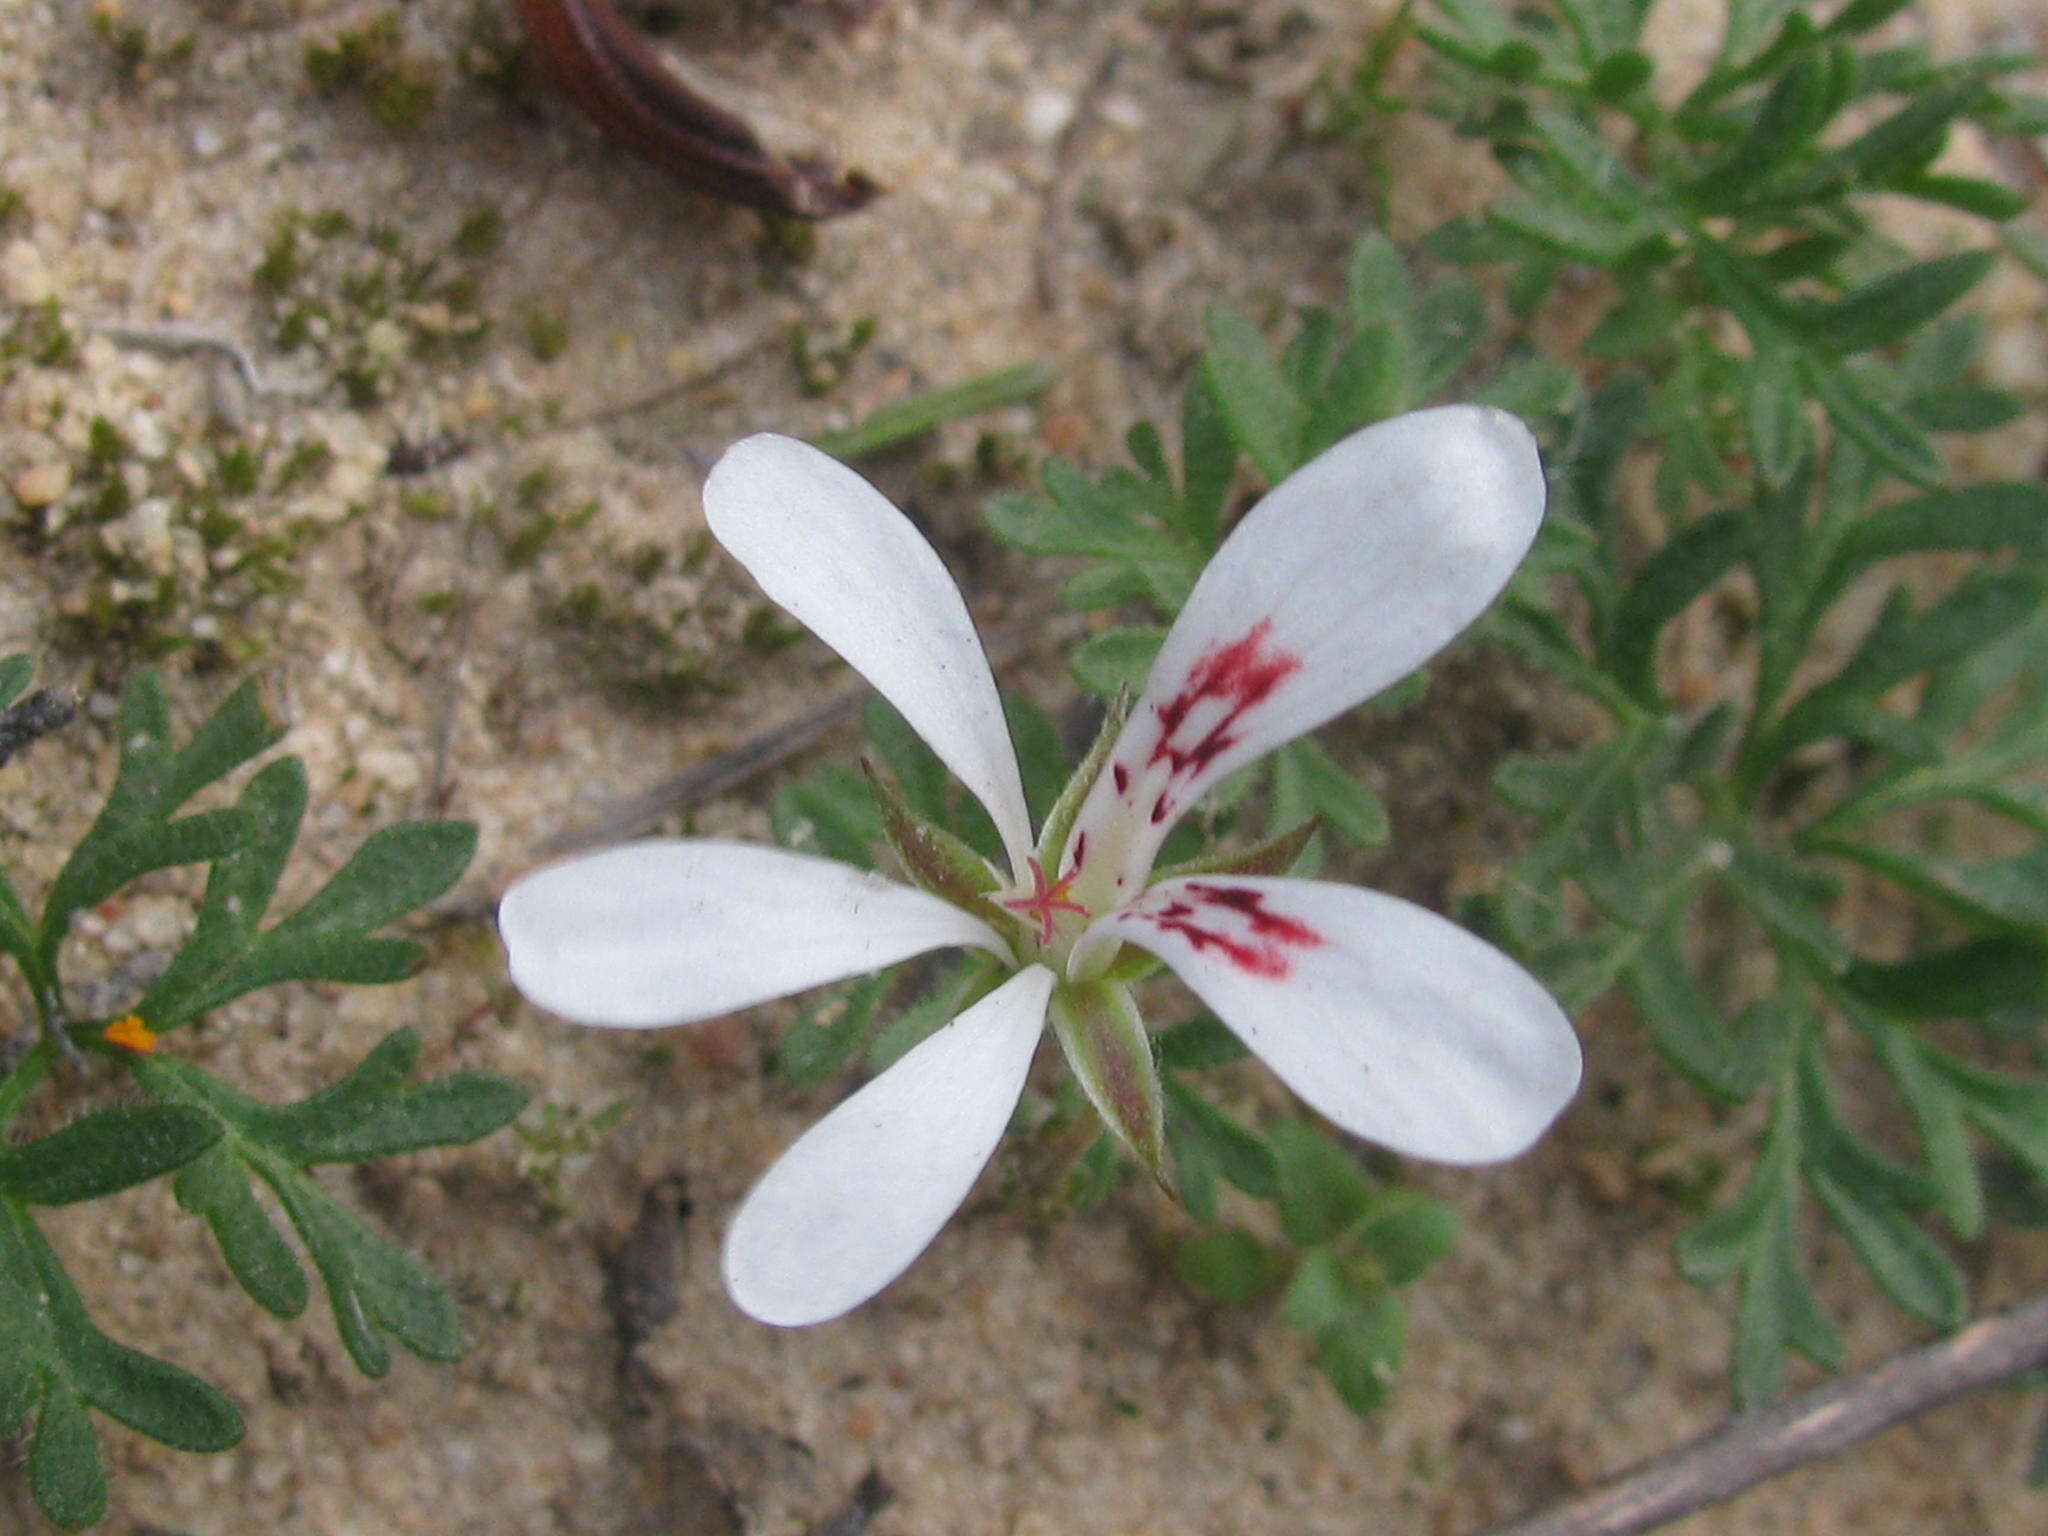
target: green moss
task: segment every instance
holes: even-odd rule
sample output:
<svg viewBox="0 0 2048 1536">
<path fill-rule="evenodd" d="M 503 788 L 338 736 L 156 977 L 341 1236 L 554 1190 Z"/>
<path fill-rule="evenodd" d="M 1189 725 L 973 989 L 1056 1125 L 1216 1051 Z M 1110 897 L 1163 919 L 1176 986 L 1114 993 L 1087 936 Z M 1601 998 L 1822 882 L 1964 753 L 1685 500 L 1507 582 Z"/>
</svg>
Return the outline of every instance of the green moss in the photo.
<svg viewBox="0 0 2048 1536">
<path fill-rule="evenodd" d="M 249 496 L 257 490 L 261 480 L 262 464 L 260 454 L 245 440 L 239 440 L 216 452 L 216 479 L 223 493 L 237 497 Z"/>
<path fill-rule="evenodd" d="M 802 636 L 805 631 L 772 605 L 761 605 L 751 610 L 742 624 L 740 639 L 744 646 L 760 655 L 769 655 L 784 648 Z"/>
<path fill-rule="evenodd" d="M 300 440 L 285 457 L 280 464 L 273 481 L 273 491 L 282 494 L 327 471 L 334 461 L 333 451 L 325 441 L 308 437 Z"/>
<path fill-rule="evenodd" d="M 465 217 L 450 243 L 450 248 L 456 255 L 474 258 L 491 254 L 501 247 L 503 239 L 503 219 L 497 208 L 486 206 L 477 209 Z"/>
<path fill-rule="evenodd" d="M 89 423 L 86 453 L 89 466 L 96 471 L 105 472 L 127 456 L 128 450 L 126 443 L 110 420 L 105 415 L 95 415 Z"/>
<path fill-rule="evenodd" d="M 353 406 L 364 409 L 392 396 L 416 360 L 450 344 L 471 345 L 488 336 L 489 320 L 481 313 L 482 267 L 495 213 L 474 214 L 445 246 L 421 254 L 399 224 L 380 220 L 359 228 L 344 212 L 329 210 L 290 212 L 280 220 L 255 270 L 258 288 L 269 301 L 275 344 L 283 351 L 312 354 Z"/>
<path fill-rule="evenodd" d="M 27 362 L 43 368 L 66 368 L 76 361 L 76 343 L 56 299 L 52 298 L 15 309 L 4 331 L 0 331 L 0 362 Z"/>
<path fill-rule="evenodd" d="M 397 11 L 386 11 L 362 26 L 307 45 L 303 58 L 307 79 L 317 92 L 330 96 L 351 95 L 361 100 L 375 121 L 400 133 L 415 130 L 431 111 L 439 90 L 427 66 L 403 48 Z"/>
<path fill-rule="evenodd" d="M 291 290 L 297 283 L 302 272 L 298 228 L 295 222 L 287 220 L 279 224 L 266 244 L 261 258 L 253 270 L 252 277 L 259 288 L 270 294 L 282 294 Z"/>
<path fill-rule="evenodd" d="M 536 360 L 544 364 L 552 363 L 566 351 L 569 339 L 567 325 L 560 312 L 552 309 L 539 309 L 529 312 L 526 323 L 526 340 L 529 351 Z"/>
<path fill-rule="evenodd" d="M 878 331 L 878 322 L 873 315 L 862 315 L 842 327 L 797 325 L 791 331 L 791 356 L 803 393 L 815 396 L 825 394 L 838 387 L 850 371 L 854 363 L 873 341 Z"/>
</svg>

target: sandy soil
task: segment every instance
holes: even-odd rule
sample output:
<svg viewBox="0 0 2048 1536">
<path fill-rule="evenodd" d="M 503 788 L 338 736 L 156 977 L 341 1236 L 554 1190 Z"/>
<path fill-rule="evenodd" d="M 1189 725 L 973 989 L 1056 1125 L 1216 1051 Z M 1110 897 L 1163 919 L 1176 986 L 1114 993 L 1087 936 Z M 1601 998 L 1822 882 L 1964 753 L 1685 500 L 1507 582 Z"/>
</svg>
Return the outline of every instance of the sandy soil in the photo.
<svg viewBox="0 0 2048 1536">
<path fill-rule="evenodd" d="M 484 0 L 419 0 L 396 11 L 402 55 L 437 91 L 411 132 L 380 126 L 362 95 L 313 92 L 304 52 L 384 13 L 351 0 L 167 0 L 104 14 L 144 29 L 144 59 L 127 73 L 78 5 L 0 4 L 0 176 L 22 202 L 0 233 L 0 321 L 54 299 L 76 335 L 76 357 L 1 387 L 0 649 L 33 646 L 103 720 L 140 635 L 195 640 L 168 663 L 189 718 L 242 666 L 258 667 L 316 786 L 300 879 L 309 884 L 378 822 L 433 809 L 478 820 L 483 848 L 423 978 L 387 992 L 304 989 L 249 1001 L 189 1043 L 195 1055 L 257 1094 L 298 1095 L 402 1022 L 426 1035 L 428 1070 L 474 1065 L 517 1074 L 557 1113 L 630 1112 L 592 1151 L 537 1168 L 510 1136 L 339 1181 L 461 1289 L 475 1350 L 453 1369 L 402 1361 L 382 1384 L 356 1379 L 323 1317 L 284 1326 L 251 1307 L 160 1186 L 49 1223 L 104 1326 L 221 1381 L 250 1419 L 239 1451 L 196 1460 L 106 1428 L 117 1480 L 110 1532 L 778 1536 L 824 1528 L 872 1469 L 893 1489 L 874 1536 L 1452 1535 L 1565 1491 L 1714 1422 L 1723 1410 L 1724 1304 L 1678 1279 L 1668 1249 L 1682 1218 L 1667 1177 L 1737 1136 L 1650 1066 L 1631 1020 L 1605 1011 L 1583 1021 L 1590 1081 L 1556 1134 L 1508 1169 L 1422 1176 L 1464 1209 L 1469 1236 L 1414 1297 L 1410 1359 L 1394 1407 L 1370 1423 L 1347 1414 L 1278 1324 L 1197 1304 L 1165 1269 L 1172 1213 L 1139 1191 L 1051 1230 L 984 1194 L 886 1297 L 834 1326 L 781 1335 L 739 1317 L 716 1283 L 716 1236 L 751 1179 L 831 1098 L 769 1083 L 757 1068 L 786 1011 L 649 1041 L 577 1031 L 511 997 L 480 911 L 544 838 L 845 684 L 809 641 L 762 654 L 760 599 L 702 538 L 700 467 L 739 432 L 841 424 L 909 387 L 1046 355 L 1063 378 L 1041 407 L 995 420 L 1017 442 L 1105 456 L 1132 415 L 1159 407 L 1215 299 L 1269 318 L 1330 291 L 1372 191 L 1354 153 L 1292 135 L 1293 111 L 1319 70 L 1365 36 L 1372 15 L 1342 1 L 892 0 L 861 29 L 794 2 L 687 24 L 669 40 L 741 99 L 882 178 L 891 194 L 794 261 L 753 217 L 675 191 L 552 107 L 508 102 L 480 82 L 504 19 Z M 2012 1393 L 1934 1415 L 1678 1528 L 1693 1535 L 2036 1536 L 2048 1508 L 2020 1479 L 2037 1404 Z M 1404 719 L 1347 733 L 1394 806 L 1395 845 L 1366 876 L 1428 900 L 1494 857 L 1481 786 L 1492 756 L 1549 728 L 1495 667 L 1464 663 Z M 989 628 L 1027 633 L 1051 611 L 1047 588 L 973 529 L 975 426 L 883 476 L 930 523 Z M 104 729 L 89 722 L 12 768 L 0 825 L 30 887 L 89 809 L 76 785 L 110 771 Z M 232 500 L 239 550 L 288 535 L 288 592 L 221 570 L 188 515 L 218 451 L 269 443 L 273 467 L 308 437 L 331 450 L 293 485 Z M 1484 195 L 1488 172 L 1442 136 L 1413 126 L 1388 148 L 1397 234 Z M 412 254 L 442 253 L 429 292 L 366 326 L 342 296 L 382 220 Z M 98 974 L 174 943 L 181 908 L 169 891 L 113 910 L 75 946 L 77 975 Z M 119 432 L 132 495 L 111 573 L 83 541 L 94 416 Z M 1824 1249 L 1829 1297 L 1859 1362 L 1912 1337 L 1838 1250 Z M 620 1248 L 676 1310 L 622 1366 L 604 1259 Z M 1978 1298 L 1996 1304 L 2048 1281 L 2048 1242 L 2004 1233 L 1967 1257 Z M 790 353 L 793 327 L 825 340 L 870 315 L 877 339 L 827 396 L 806 397 Z M 136 342 L 132 326 L 189 326 L 251 347 L 269 393 L 252 394 L 217 357 Z M 2013 42 L 2025 5 L 1944 4 L 1949 44 Z M 281 218 L 342 211 L 348 233 L 300 232 L 299 273 L 265 265 Z M 696 827 L 764 835 L 760 789 L 697 811 Z M 1065 696 L 1056 657 L 1027 650 L 1012 679 L 1056 708 Z M 334 309 L 294 353 L 272 344 L 294 303 Z M 43 1530 L 6 1466 L 0 1524 Z M 161 587 L 169 608 L 145 623 L 105 604 Z M 358 404 L 329 381 L 344 354 L 372 369 Z M 1664 27 L 1672 50 L 1698 49 L 1697 6 Z"/>
</svg>

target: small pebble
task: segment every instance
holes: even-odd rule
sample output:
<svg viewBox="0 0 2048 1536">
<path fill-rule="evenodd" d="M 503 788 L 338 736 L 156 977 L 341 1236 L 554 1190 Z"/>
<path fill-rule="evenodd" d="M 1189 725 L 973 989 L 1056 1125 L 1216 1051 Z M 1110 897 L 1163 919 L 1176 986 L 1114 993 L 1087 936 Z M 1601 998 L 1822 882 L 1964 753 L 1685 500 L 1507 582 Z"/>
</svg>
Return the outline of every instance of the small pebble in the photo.
<svg viewBox="0 0 2048 1536">
<path fill-rule="evenodd" d="M 39 304 L 51 298 L 53 290 L 47 269 L 39 251 L 27 239 L 16 239 L 0 251 L 0 296 L 15 304 Z"/>
<path fill-rule="evenodd" d="M 11 489 L 16 500 L 24 509 L 35 510 L 51 505 L 62 497 L 70 487 L 71 473 L 68 465 L 61 461 L 53 461 L 32 466 L 18 475 L 12 483 Z"/>
</svg>

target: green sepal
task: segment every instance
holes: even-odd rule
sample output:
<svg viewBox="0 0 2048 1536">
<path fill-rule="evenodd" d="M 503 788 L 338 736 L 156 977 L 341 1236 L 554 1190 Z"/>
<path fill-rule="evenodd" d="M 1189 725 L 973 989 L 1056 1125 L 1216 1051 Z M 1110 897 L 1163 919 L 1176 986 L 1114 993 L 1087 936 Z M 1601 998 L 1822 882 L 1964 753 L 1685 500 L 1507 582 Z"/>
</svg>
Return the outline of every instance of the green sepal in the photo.
<svg viewBox="0 0 2048 1536">
<path fill-rule="evenodd" d="M 864 757 L 861 765 L 881 821 L 882 833 L 907 878 L 920 888 L 1002 927 L 1007 916 L 987 898 L 999 887 L 999 877 L 964 840 L 916 813 L 900 789 Z"/>
<path fill-rule="evenodd" d="M 1153 878 L 1157 881 L 1184 876 L 1218 874 L 1262 877 L 1283 875 L 1289 872 L 1323 824 L 1319 815 L 1285 832 L 1245 849 L 1214 851 L 1159 871 Z"/>
<path fill-rule="evenodd" d="M 1128 988 L 1104 981 L 1063 984 L 1054 990 L 1049 1011 L 1054 1030 L 1078 1083 L 1109 1129 L 1165 1189 L 1173 1188 L 1166 1167 L 1162 1092 L 1149 1035 Z"/>
<path fill-rule="evenodd" d="M 1055 873 L 1080 810 L 1120 738 L 1129 711 L 1131 699 L 1127 689 L 1120 691 L 1108 706 L 1094 742 L 1049 812 L 1043 825 L 1037 851 L 1041 864 L 1050 874 Z"/>
</svg>

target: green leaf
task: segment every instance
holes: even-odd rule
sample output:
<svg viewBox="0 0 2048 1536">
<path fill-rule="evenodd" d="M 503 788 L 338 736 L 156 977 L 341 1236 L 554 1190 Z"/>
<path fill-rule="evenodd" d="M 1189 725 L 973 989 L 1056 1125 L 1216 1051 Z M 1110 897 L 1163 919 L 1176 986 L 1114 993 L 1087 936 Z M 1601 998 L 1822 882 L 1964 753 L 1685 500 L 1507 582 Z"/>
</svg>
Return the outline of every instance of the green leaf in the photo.
<svg viewBox="0 0 2048 1536">
<path fill-rule="evenodd" d="M 1268 1142 L 1171 1075 L 1166 1075 L 1163 1086 L 1169 1113 L 1169 1133 L 1184 1183 L 1187 1166 L 1197 1160 L 1251 1197 L 1271 1200 L 1278 1187 L 1277 1164 Z"/>
<path fill-rule="evenodd" d="M 912 810 L 921 817 L 943 822 L 948 815 L 949 775 L 945 765 L 895 709 L 879 695 L 873 695 L 862 705 L 862 725 L 889 770 L 893 773 Z"/>
<path fill-rule="evenodd" d="M 2001 936 L 1975 939 L 1953 947 L 1927 951 L 1900 961 L 1859 960 L 1843 973 L 1842 983 L 1863 1001 L 1889 1015 L 1909 1019 L 1979 1018 L 2009 1010 L 2039 1011 L 2048 1000 L 2048 950 L 2038 940 Z"/>
<path fill-rule="evenodd" d="M 1852 369 L 1829 363 L 1809 354 L 1799 357 L 1800 375 L 1807 389 L 1819 400 L 1836 426 L 1894 472 L 1918 486 L 1931 487 L 1939 483 L 1943 475 L 1942 462 L 1919 428 L 1903 413 L 1871 391 Z"/>
<path fill-rule="evenodd" d="M 1902 1308 L 1937 1326 L 1947 1328 L 1957 1326 L 1967 1314 L 1967 1296 L 1961 1276 L 1939 1245 L 1893 1206 L 1822 1169 L 1808 1167 L 1807 1182 L 1887 1295 Z"/>
<path fill-rule="evenodd" d="M 1002 696 L 1005 718 L 1016 751 L 1028 812 L 1041 825 L 1047 820 L 1072 772 L 1060 740 L 1059 729 L 1044 711 L 1023 695 L 1007 689 Z"/>
<path fill-rule="evenodd" d="M 205 1220 L 232 1274 L 252 1300 L 277 1317 L 299 1317 L 310 1301 L 310 1288 L 293 1252 L 253 1193 L 248 1176 L 232 1151 L 217 1145 L 181 1171 L 174 1184 L 180 1208 Z"/>
<path fill-rule="evenodd" d="M 1831 114 L 1830 64 L 1824 53 L 1805 53 L 1795 56 L 1777 76 L 1759 104 L 1746 132 L 1684 189 L 1686 196 L 1701 209 L 1720 213 L 1739 206 L 1812 140 Z"/>
<path fill-rule="evenodd" d="M 2026 406 L 2016 394 L 1990 386 L 1959 385 L 1911 394 L 1904 403 L 1908 414 L 1917 425 L 1934 433 L 1979 433 L 1997 430 L 2021 418 Z"/>
<path fill-rule="evenodd" d="M 1819 344 L 1842 356 L 1896 343 L 1935 319 L 1984 278 L 1996 260 L 1994 252 L 1980 250 L 1952 254 L 1923 261 L 1875 280 L 1837 302 L 1808 310 L 1802 327 Z"/>
<path fill-rule="evenodd" d="M 1912 1029 L 1885 1023 L 1877 1027 L 1877 1048 L 1915 1122 L 1940 1210 L 1958 1236 L 1967 1240 L 1979 1237 L 1985 1224 L 1986 1200 L 1959 1095 L 1927 1063 Z"/>
<path fill-rule="evenodd" d="M 1277 484 L 1298 465 L 1308 413 L 1305 403 L 1270 358 L 1263 337 L 1246 319 L 1219 307 L 1210 311 L 1205 321 L 1209 346 L 1203 361 L 1205 375 L 1237 441 L 1268 484 Z"/>
<path fill-rule="evenodd" d="M 1737 1036 L 1701 987 L 1685 961 L 1676 933 L 1669 927 L 1646 936 L 1628 970 L 1631 995 L 1656 1047 L 1669 1063 L 1702 1088 L 1723 1098 L 1740 1099 L 1754 1089 L 1762 1064 L 1753 1052 L 1741 1049 Z"/>
<path fill-rule="evenodd" d="M 1457 1240 L 1461 1221 L 1455 1208 L 1411 1190 L 1397 1190 L 1381 1201 L 1356 1231 L 1355 1241 L 1375 1257 L 1388 1284 L 1405 1285 L 1425 1274 L 1447 1255 Z"/>
<path fill-rule="evenodd" d="M 1737 1398 L 1745 1406 L 1756 1406 L 1775 1396 L 1781 1384 L 1784 1352 L 1794 1348 L 1828 1369 L 1840 1367 L 1841 1340 L 1817 1304 L 1796 1252 L 1798 1114 L 1789 1091 L 1781 1090 L 1773 1100 L 1773 1116 L 1763 1152 L 1736 1198 L 1688 1228 L 1679 1240 L 1677 1256 L 1682 1271 L 1697 1284 L 1710 1285 L 1735 1275 L 1741 1278 L 1731 1367 Z"/>
<path fill-rule="evenodd" d="M 1018 494 L 995 497 L 984 506 L 983 515 L 999 538 L 1029 553 L 1068 556 L 1086 556 L 1130 562 L 1190 562 L 1195 558 L 1190 548 L 1172 534 L 1139 519 L 1132 508 L 1103 507 L 1094 498 L 1083 508 Z"/>
<path fill-rule="evenodd" d="M 85 1404 L 75 1395 L 47 1392 L 29 1450 L 30 1489 L 39 1508 L 61 1528 L 77 1531 L 98 1522 L 105 1513 L 108 1495 L 106 1476 Z"/>
<path fill-rule="evenodd" d="M 1125 688 L 1136 694 L 1142 687 L 1166 634 L 1162 628 L 1146 626 L 1112 628 L 1094 633 L 1073 650 L 1069 664 L 1073 676 L 1083 688 L 1101 698 L 1114 699 Z"/>
<path fill-rule="evenodd" d="M 1891 190 L 1907 196 L 1949 207 L 1996 222 L 2013 218 L 2026 211 L 2032 202 L 2026 193 L 2003 183 L 1985 178 L 1951 174 L 1923 173 L 1893 178 Z"/>
<path fill-rule="evenodd" d="M 190 1163 L 217 1140 L 221 1131 L 212 1118 L 197 1110 L 165 1105 L 119 1107 L 91 1113 L 32 1143 L 0 1150 L 0 1193 L 27 1205 L 56 1206 L 94 1199 L 139 1184 Z"/>
<path fill-rule="evenodd" d="M 1368 782 L 1347 772 L 1312 738 L 1301 738 L 1275 755 L 1276 770 L 1281 763 L 1298 777 L 1300 792 L 1310 812 L 1333 832 L 1358 848 L 1372 849 L 1385 843 L 1390 831 L 1386 807 Z"/>
<path fill-rule="evenodd" d="M 2042 588 L 2034 577 L 2020 573 L 1979 571 L 1921 612 L 1913 613 L 1903 589 L 1896 589 L 1850 659 L 1832 676 L 1812 688 L 1789 708 L 1769 740 L 1772 752 L 1778 758 L 1804 745 L 1847 730 L 1855 706 L 1868 704 L 1894 686 L 1922 672 L 1948 666 L 1992 644 L 2023 624 L 2042 602 Z"/>
<path fill-rule="evenodd" d="M 284 758 L 259 770 L 245 787 L 235 809 L 244 817 L 244 835 L 226 854 L 214 862 L 192 933 L 158 980 L 133 1009 L 160 1032 L 193 1018 L 208 993 L 239 962 L 271 901 L 303 817 L 308 794 L 304 768 L 296 758 Z"/>
<path fill-rule="evenodd" d="M 4 708 L 14 702 L 34 676 L 34 664 L 30 657 L 23 652 L 0 657 L 0 708 Z"/>
<path fill-rule="evenodd" d="M 1196 1070 L 1216 1067 L 1244 1059 L 1249 1053 L 1243 1042 L 1212 1014 L 1204 1013 L 1160 1032 L 1155 1037 L 1155 1049 L 1161 1065 L 1178 1070 Z"/>
<path fill-rule="evenodd" d="M 786 783 L 778 790 L 770 817 L 777 842 L 868 869 L 874 866 L 874 850 L 883 835 L 879 816 L 866 784 L 859 772 L 843 763 L 829 762 L 799 779 Z"/>
<path fill-rule="evenodd" d="M 345 1079 L 296 1104 L 273 1106 L 250 1099 L 191 1063 L 160 1055 L 137 1057 L 130 1066 L 141 1087 L 161 1100 L 205 1111 L 220 1126 L 220 1144 L 180 1187 L 181 1201 L 205 1216 L 233 1271 L 258 1303 L 288 1316 L 303 1305 L 300 1289 L 285 1273 L 289 1253 L 246 1187 L 261 1178 L 276 1196 L 323 1279 L 345 1347 L 365 1375 L 380 1376 L 389 1368 L 387 1334 L 426 1359 L 446 1360 L 461 1353 L 462 1339 L 452 1297 L 425 1269 L 333 1198 L 309 1173 L 310 1166 L 432 1146 L 466 1144 L 509 1123 L 526 1101 L 525 1090 L 487 1074 L 462 1073 L 422 1083 L 406 1082 L 420 1050 L 417 1035 L 403 1029 L 386 1038 Z"/>
<path fill-rule="evenodd" d="M 1769 933 L 1786 942 L 1826 972 L 1838 974 L 1846 970 L 1854 957 L 1828 921 L 1825 909 L 1828 894 L 1816 877 L 1776 850 L 1750 839 L 1735 845 L 1732 861 L 1723 873 L 1727 883 Z"/>
<path fill-rule="evenodd" d="M 1274 1154 L 1278 1188 L 1278 1206 L 1284 1234 L 1295 1246 L 1308 1247 L 1330 1240 L 1364 1215 L 1372 1200 L 1372 1187 L 1365 1174 L 1342 1148 L 1308 1125 L 1282 1121 L 1270 1127 L 1266 1136 Z"/>
<path fill-rule="evenodd" d="M 1813 601 L 1816 610 L 1832 602 L 1856 576 L 1882 560 L 1938 550 L 1992 551 L 2011 547 L 2032 551 L 2048 548 L 2048 486 L 2027 482 L 1983 482 L 1897 501 L 1869 512 L 1847 529 L 1815 588 Z"/>
<path fill-rule="evenodd" d="M 1401 1364 L 1406 1318 L 1399 1297 L 1389 1292 L 1364 1300 L 1345 1315 L 1316 1330 L 1317 1364 L 1348 1408 L 1360 1415 L 1370 1415 L 1382 1405 Z"/>
<path fill-rule="evenodd" d="M 22 1206 L 0 1197 L 0 1432 L 21 1427 L 33 1413 L 37 1422 L 29 1448 L 29 1486 L 40 1508 L 64 1529 L 80 1529 L 100 1519 L 106 1504 L 106 1477 L 87 1409 L 96 1408 L 131 1428 L 176 1449 L 198 1452 L 223 1451 L 240 1441 L 244 1426 L 232 1405 L 219 1392 L 178 1368 L 115 1343 L 94 1326 L 61 1264 Z"/>
<path fill-rule="evenodd" d="M 1798 388 L 1793 349 L 1771 338 L 1758 338 L 1749 370 L 1746 400 L 1746 425 L 1759 472 L 1769 486 L 1782 486 L 1791 479 L 1806 451 L 1807 434 L 1804 393 Z"/>
<path fill-rule="evenodd" d="M 1852 860 L 1894 881 L 1919 898 L 1978 927 L 2022 937 L 2048 932 L 2048 849 L 2037 849 L 2005 859 L 1969 862 L 1929 858 L 1913 850 L 1833 838 L 1816 843 L 1815 850 Z"/>
<path fill-rule="evenodd" d="M 96 905 L 131 881 L 158 870 L 217 859 L 229 854 L 247 831 L 246 821 L 236 809 L 197 812 L 171 821 L 144 821 L 102 834 L 97 825 L 78 846 L 53 883 L 45 904 L 40 948 L 46 961 L 53 958 L 76 911 Z"/>
<path fill-rule="evenodd" d="M 1310 1333 L 1339 1320 L 1353 1305 L 1352 1291 L 1334 1250 L 1326 1246 L 1311 1249 L 1304 1254 L 1281 1302 L 1279 1315 L 1288 1325 Z"/>
<path fill-rule="evenodd" d="M 1748 520 L 1734 511 L 1709 512 L 1676 534 L 1645 563 L 1624 591 L 1608 629 L 1605 665 L 1617 680 L 1645 703 L 1655 704 L 1660 697 L 1654 673 L 1658 641 L 1666 625 L 1751 553 L 1753 542 Z"/>
<path fill-rule="evenodd" d="M 1180 1242 L 1174 1252 L 1175 1270 L 1188 1285 L 1221 1302 L 1236 1305 L 1246 1304 L 1273 1287 L 1285 1270 L 1280 1257 L 1254 1234 L 1239 1227 L 1224 1227 L 1194 1234 Z"/>
<path fill-rule="evenodd" d="M 1239 450 L 1214 387 L 1205 370 L 1198 368 L 1185 385 L 1182 406 L 1182 493 L 1178 526 L 1206 555 L 1219 545 L 1221 520 L 1231 483 L 1235 476 Z"/>
<path fill-rule="evenodd" d="M 335 875 L 303 905 L 264 937 L 273 942 L 283 942 L 286 935 L 355 935 L 369 931 L 418 909 L 448 891 L 466 868 L 476 846 L 476 825 L 466 821 L 406 821 L 374 831 Z"/>
</svg>

